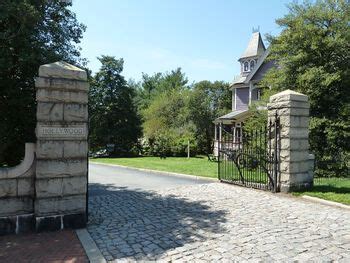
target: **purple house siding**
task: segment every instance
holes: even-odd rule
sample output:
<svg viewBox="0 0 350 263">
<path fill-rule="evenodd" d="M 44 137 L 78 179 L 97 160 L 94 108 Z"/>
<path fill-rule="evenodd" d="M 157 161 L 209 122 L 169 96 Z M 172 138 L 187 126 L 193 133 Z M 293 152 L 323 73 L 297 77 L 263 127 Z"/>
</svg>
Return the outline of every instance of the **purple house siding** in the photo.
<svg viewBox="0 0 350 263">
<path fill-rule="evenodd" d="M 267 71 L 276 66 L 276 62 L 274 61 L 266 61 L 268 62 L 264 62 L 259 68 L 255 74 L 252 78 L 251 80 L 258 81 L 260 81 L 264 76 L 267 72 Z"/>
<path fill-rule="evenodd" d="M 249 101 L 249 88 L 247 87 L 245 88 L 236 88 L 236 110 L 246 110 L 248 109 Z"/>
</svg>

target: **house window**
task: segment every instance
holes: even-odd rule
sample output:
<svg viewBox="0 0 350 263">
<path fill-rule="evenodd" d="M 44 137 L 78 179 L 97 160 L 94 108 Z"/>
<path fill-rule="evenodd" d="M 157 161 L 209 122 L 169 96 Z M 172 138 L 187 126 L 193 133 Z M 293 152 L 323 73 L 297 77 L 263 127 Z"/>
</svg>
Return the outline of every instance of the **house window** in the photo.
<svg viewBox="0 0 350 263">
<path fill-rule="evenodd" d="M 250 63 L 250 70 L 253 70 L 255 65 L 255 61 L 253 59 Z"/>
<path fill-rule="evenodd" d="M 244 62 L 244 70 L 245 72 L 249 70 L 249 63 L 248 62 Z"/>
<path fill-rule="evenodd" d="M 257 89 L 257 100 L 261 100 L 261 90 L 259 89 Z"/>
</svg>

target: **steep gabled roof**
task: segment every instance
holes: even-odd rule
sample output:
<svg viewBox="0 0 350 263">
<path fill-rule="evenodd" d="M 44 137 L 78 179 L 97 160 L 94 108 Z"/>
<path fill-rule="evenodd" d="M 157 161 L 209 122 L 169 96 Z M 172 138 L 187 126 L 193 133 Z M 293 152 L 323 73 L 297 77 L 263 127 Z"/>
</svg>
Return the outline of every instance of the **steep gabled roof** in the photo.
<svg viewBox="0 0 350 263">
<path fill-rule="evenodd" d="M 251 38 L 245 51 L 241 56 L 239 60 L 250 57 L 259 56 L 264 53 L 264 52 L 266 49 L 261 36 L 260 32 L 254 32 Z"/>
<path fill-rule="evenodd" d="M 244 82 L 246 83 L 250 83 L 249 82 L 259 70 L 265 61 L 265 60 L 269 54 L 270 52 L 270 50 L 268 49 L 266 50 L 265 50 L 263 55 L 259 58 L 257 64 L 253 70 L 249 74 L 246 78 Z"/>
</svg>

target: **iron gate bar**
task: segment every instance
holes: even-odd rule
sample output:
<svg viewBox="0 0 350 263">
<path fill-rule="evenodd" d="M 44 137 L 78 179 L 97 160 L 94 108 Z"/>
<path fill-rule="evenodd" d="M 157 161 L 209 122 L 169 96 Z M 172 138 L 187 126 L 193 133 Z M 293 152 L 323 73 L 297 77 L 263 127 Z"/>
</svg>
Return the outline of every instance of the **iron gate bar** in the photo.
<svg viewBox="0 0 350 263">
<path fill-rule="evenodd" d="M 277 112 L 275 116 L 274 129 L 274 141 L 275 139 L 274 146 L 274 182 L 277 182 L 277 150 L 277 139 L 278 141 L 277 134 Z M 277 190 L 277 183 L 274 183 L 274 191 L 276 194 Z"/>
<path fill-rule="evenodd" d="M 280 130 L 280 123 L 277 114 L 274 122 L 270 121 L 267 127 L 249 132 L 243 131 L 240 137 L 236 137 L 232 134 L 226 131 L 226 129 L 222 129 L 221 139 L 218 146 L 219 153 L 218 160 L 218 175 L 220 181 L 255 188 L 278 192 L 279 158 Z"/>
</svg>

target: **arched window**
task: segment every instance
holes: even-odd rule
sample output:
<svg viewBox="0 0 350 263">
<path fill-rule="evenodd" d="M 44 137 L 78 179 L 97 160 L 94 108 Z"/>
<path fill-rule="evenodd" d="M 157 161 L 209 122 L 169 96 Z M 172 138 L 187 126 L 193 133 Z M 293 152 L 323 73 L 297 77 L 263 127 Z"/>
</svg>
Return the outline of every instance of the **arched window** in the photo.
<svg viewBox="0 0 350 263">
<path fill-rule="evenodd" d="M 261 100 L 261 89 L 257 89 L 257 100 Z"/>
<path fill-rule="evenodd" d="M 244 62 L 244 71 L 248 71 L 249 69 L 249 63 L 248 62 Z"/>
<path fill-rule="evenodd" d="M 255 65 L 255 61 L 253 59 L 250 63 L 250 70 L 253 70 Z"/>
</svg>

